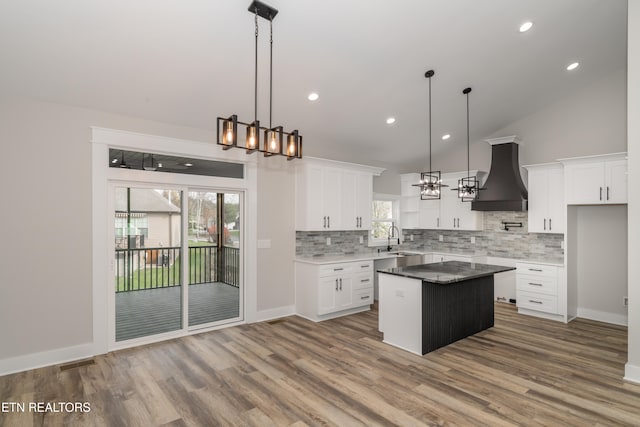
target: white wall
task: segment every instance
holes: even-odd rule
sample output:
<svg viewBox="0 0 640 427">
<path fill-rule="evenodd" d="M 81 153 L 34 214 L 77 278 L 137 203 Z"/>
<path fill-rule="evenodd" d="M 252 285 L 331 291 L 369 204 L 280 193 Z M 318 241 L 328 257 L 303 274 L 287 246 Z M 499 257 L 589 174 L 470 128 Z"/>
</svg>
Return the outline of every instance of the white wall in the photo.
<svg viewBox="0 0 640 427">
<path fill-rule="evenodd" d="M 608 206 L 576 206 L 575 229 L 575 261 L 578 267 L 576 271 L 578 312 L 578 317 L 582 317 L 597 320 L 626 325 L 627 321 L 627 308 L 622 305 L 622 298 L 627 295 L 627 205 L 610 205 Z"/>
<path fill-rule="evenodd" d="M 625 371 L 625 378 L 640 383 L 640 262 L 640 224 L 637 220 L 640 216 L 640 194 L 636 191 L 629 191 L 628 214 L 629 221 L 628 226 L 629 240 L 628 251 L 629 267 L 628 271 L 629 297 L 628 361 Z M 638 118 L 640 114 L 640 0 L 628 0 L 628 110 L 628 149 L 629 157 L 628 182 L 633 183 L 640 182 L 640 122 Z"/>
<path fill-rule="evenodd" d="M 373 193 L 391 194 L 400 195 L 401 191 L 400 175 L 394 170 L 387 169 L 379 176 L 373 176 Z"/>
<path fill-rule="evenodd" d="M 293 314 L 295 301 L 294 277 L 295 239 L 295 188 L 295 161 L 288 161 L 282 158 L 259 158 L 258 183 L 258 241 L 270 242 L 268 248 L 258 248 L 258 255 L 257 308 L 261 319 L 284 315 Z"/>
<path fill-rule="evenodd" d="M 0 97 L 0 138 L 3 148 L 3 166 L 0 170 L 0 180 L 3 184 L 3 201 L 0 218 L 3 247 L 0 253 L 0 362 L 39 353 L 92 343 L 92 237 L 92 215 L 90 126 L 95 126 L 212 143 L 211 149 L 216 151 L 214 121 L 211 129 L 194 129 L 86 109 L 19 98 Z M 285 248 L 281 257 L 271 259 L 266 272 L 261 271 L 262 263 L 258 252 L 258 277 L 264 277 L 274 271 L 282 272 L 277 285 L 271 281 L 262 283 L 257 307 L 288 307 L 292 302 L 293 276 L 290 265 L 295 243 L 291 234 L 277 232 L 271 236 L 272 245 Z M 284 216 L 270 214 L 268 227 L 281 231 L 281 222 L 292 222 L 293 209 L 283 204 Z M 281 174 L 272 179 L 270 172 L 265 172 L 265 191 L 278 192 L 281 188 L 267 186 L 268 181 L 284 184 Z M 269 210 L 269 201 L 263 196 L 258 202 L 258 211 Z M 292 189 L 287 192 L 293 198 Z"/>
</svg>

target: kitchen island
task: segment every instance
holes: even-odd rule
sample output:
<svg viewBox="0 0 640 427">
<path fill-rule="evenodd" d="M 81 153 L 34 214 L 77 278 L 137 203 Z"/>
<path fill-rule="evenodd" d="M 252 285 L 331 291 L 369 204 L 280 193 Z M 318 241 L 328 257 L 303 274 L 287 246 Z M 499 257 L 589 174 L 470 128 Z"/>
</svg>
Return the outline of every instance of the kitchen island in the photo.
<svg viewBox="0 0 640 427">
<path fill-rule="evenodd" d="M 494 326 L 494 274 L 515 269 L 511 267 L 455 261 L 439 262 L 408 267 L 379 270 L 379 329 L 384 335 L 383 342 L 417 354 L 422 355 Z"/>
</svg>

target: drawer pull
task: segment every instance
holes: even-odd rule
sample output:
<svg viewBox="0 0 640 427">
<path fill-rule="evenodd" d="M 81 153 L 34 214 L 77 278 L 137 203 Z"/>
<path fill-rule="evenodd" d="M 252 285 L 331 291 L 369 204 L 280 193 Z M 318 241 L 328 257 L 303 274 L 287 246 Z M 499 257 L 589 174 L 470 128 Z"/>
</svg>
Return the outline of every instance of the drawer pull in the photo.
<svg viewBox="0 0 640 427">
<path fill-rule="evenodd" d="M 363 282 L 368 282 L 371 280 L 369 279 L 361 279 L 361 282 L 365 283 Z"/>
<path fill-rule="evenodd" d="M 345 268 L 334 268 L 333 271 L 341 271 Z"/>
<path fill-rule="evenodd" d="M 368 299 L 371 297 L 368 295 L 364 296 L 362 296 L 361 299 Z"/>
<path fill-rule="evenodd" d="M 362 268 L 368 268 L 371 266 L 368 264 L 364 265 L 359 266 Z"/>
<path fill-rule="evenodd" d="M 543 304 L 543 302 L 534 300 L 529 300 L 530 303 L 541 304 Z"/>
<path fill-rule="evenodd" d="M 543 286 L 542 284 L 538 283 L 529 282 L 528 284 L 534 286 Z"/>
<path fill-rule="evenodd" d="M 544 270 L 540 269 L 529 268 L 529 271 L 541 272 Z"/>
</svg>

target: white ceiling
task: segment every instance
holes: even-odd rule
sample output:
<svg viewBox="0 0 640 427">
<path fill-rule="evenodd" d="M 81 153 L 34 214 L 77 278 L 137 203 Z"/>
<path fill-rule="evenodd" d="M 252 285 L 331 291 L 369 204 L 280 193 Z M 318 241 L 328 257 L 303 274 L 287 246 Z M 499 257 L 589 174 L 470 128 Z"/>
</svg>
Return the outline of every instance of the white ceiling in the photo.
<svg viewBox="0 0 640 427">
<path fill-rule="evenodd" d="M 304 136 L 304 154 L 407 170 L 420 170 L 427 160 L 427 85 L 424 72 L 433 68 L 433 152 L 466 144 L 464 87 L 471 86 L 471 141 L 487 137 L 504 126 L 584 87 L 626 65 L 626 0 L 266 0 L 280 12 L 274 21 L 274 87 L 273 124 L 283 124 L 286 130 L 299 129 Z M 243 122 L 253 120 L 254 16 L 246 10 L 251 0 L 8 0 L 0 2 L 0 91 L 210 130 L 215 141 L 215 118 L 236 113 Z M 260 18 L 260 121 L 268 123 L 268 23 Z M 528 33 L 519 33 L 517 27 L 528 19 L 536 24 Z M 313 104 L 306 99 L 310 91 L 317 91 L 321 98 Z M 582 65 L 570 74 L 564 67 L 575 60 Z M 384 123 L 389 115 L 398 119 L 391 127 Z M 443 133 L 453 134 L 447 143 L 439 139 Z"/>
</svg>

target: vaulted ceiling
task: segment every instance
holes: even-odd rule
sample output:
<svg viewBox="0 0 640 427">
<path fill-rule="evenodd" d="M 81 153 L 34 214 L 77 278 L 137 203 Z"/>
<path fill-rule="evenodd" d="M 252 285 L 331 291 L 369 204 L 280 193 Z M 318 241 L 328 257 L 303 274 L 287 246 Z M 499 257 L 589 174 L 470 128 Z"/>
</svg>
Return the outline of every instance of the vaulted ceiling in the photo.
<svg viewBox="0 0 640 427">
<path fill-rule="evenodd" d="M 273 124 L 283 124 L 287 130 L 299 129 L 304 136 L 305 154 L 399 169 L 420 169 L 427 157 L 427 85 L 424 72 L 433 68 L 433 153 L 466 143 L 464 87 L 471 86 L 471 140 L 482 139 L 503 127 L 589 85 L 596 80 L 626 66 L 626 0 L 313 0 L 269 0 L 265 1 L 280 11 L 274 21 Z M 0 91 L 176 124 L 211 130 L 211 141 L 215 141 L 215 118 L 236 113 L 243 122 L 253 120 L 254 18 L 247 10 L 250 0 L 67 0 L 60 2 L 41 0 L 11 0 L 0 3 Z M 259 119 L 268 124 L 268 22 L 260 20 L 259 67 Z M 525 20 L 535 23 L 531 30 L 522 34 L 517 29 Z M 565 67 L 576 60 L 581 65 L 571 73 Z M 306 99 L 311 91 L 321 95 L 314 103 Z M 446 143 L 439 138 L 446 133 L 453 135 Z M 384 122 L 389 116 L 397 119 L 392 126 Z"/>
</svg>

